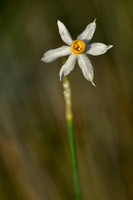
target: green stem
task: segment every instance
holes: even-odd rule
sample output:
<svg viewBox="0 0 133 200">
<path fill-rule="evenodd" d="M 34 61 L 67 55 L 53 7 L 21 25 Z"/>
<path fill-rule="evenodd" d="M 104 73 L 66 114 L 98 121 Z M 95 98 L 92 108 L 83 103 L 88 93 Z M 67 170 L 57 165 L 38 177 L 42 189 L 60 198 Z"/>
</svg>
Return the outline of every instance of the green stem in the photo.
<svg viewBox="0 0 133 200">
<path fill-rule="evenodd" d="M 71 159 L 72 163 L 73 175 L 75 190 L 75 192 L 76 200 L 81 200 L 80 187 L 79 181 L 78 166 L 77 160 L 76 147 L 74 131 L 73 118 L 72 110 L 71 105 L 71 94 L 70 85 L 68 80 L 66 76 L 65 78 L 64 76 L 63 81 L 64 95 L 65 99 L 66 109 L 66 119 L 68 127 L 69 140 L 70 146 Z"/>
</svg>

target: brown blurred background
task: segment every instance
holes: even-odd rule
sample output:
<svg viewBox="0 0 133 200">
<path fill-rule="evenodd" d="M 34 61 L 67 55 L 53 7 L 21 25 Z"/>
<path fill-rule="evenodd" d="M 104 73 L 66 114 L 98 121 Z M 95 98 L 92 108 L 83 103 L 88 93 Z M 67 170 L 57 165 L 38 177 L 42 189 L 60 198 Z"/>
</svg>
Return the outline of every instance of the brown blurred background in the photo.
<svg viewBox="0 0 133 200">
<path fill-rule="evenodd" d="M 85 80 L 78 66 L 78 64 L 69 76 L 72 92 L 75 131 L 77 147 L 80 176 L 82 193 L 82 200 L 133 200 L 133 194 L 133 93 L 133 0 L 118 0 L 114 1 L 100 0 L 84 0 L 80 1 L 62 0 L 9 0 L 0 2 L 0 200 L 74 200 L 74 192 L 71 165 L 69 154 L 69 144 L 65 119 L 64 100 L 62 90 L 62 84 L 59 80 L 59 71 L 61 67 L 61 58 L 49 64 L 42 63 L 40 59 L 47 50 L 61 46 L 63 43 L 58 33 L 57 23 L 57 19 L 61 20 L 67 27 L 74 40 L 84 30 L 87 24 L 97 18 L 97 28 L 92 42 L 102 42 L 106 44 L 112 44 L 115 46 L 105 54 L 97 57 L 90 56 L 95 72 L 95 76 L 94 81 L 97 87 L 95 89 L 89 82 Z"/>
</svg>

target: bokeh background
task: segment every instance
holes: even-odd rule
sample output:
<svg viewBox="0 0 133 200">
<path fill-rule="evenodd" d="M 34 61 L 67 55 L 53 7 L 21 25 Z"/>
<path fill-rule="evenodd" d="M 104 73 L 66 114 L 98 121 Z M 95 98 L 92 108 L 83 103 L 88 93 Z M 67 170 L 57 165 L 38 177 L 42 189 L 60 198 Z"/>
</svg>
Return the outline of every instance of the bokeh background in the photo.
<svg viewBox="0 0 133 200">
<path fill-rule="evenodd" d="M 60 59 L 48 64 L 39 61 L 47 50 L 61 46 L 63 43 L 58 33 L 57 22 L 57 18 L 65 24 L 72 35 L 73 39 L 84 30 L 87 24 L 97 18 L 97 27 L 96 32 L 92 41 L 102 42 L 106 44 L 112 44 L 115 46 L 105 54 L 97 57 L 90 56 L 95 72 L 95 77 L 94 81 L 97 87 L 93 87 L 83 76 L 77 64 L 75 68 L 69 76 L 72 92 L 72 98 L 74 118 L 75 133 L 77 148 L 80 177 L 83 200 L 133 200 L 133 104 L 133 12 L 133 0 L 118 0 L 114 1 L 108 0 L 84 0 L 80 1 L 72 0 L 9 0 L 0 2 L 0 200 L 75 200 L 74 194 L 67 128 L 65 120 L 65 115 L 64 100 L 62 90 L 62 84 L 59 80 L 58 74 L 62 64 Z"/>
</svg>

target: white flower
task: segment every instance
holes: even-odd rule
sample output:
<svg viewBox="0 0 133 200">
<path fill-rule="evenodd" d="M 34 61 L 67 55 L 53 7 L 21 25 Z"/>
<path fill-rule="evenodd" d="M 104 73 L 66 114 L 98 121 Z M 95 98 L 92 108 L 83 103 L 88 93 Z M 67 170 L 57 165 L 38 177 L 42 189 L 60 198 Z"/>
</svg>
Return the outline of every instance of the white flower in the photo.
<svg viewBox="0 0 133 200">
<path fill-rule="evenodd" d="M 88 43 L 92 38 L 96 28 L 96 20 L 93 22 L 87 25 L 86 29 L 77 37 L 77 40 L 73 40 L 70 34 L 64 24 L 58 20 L 57 25 L 58 23 L 59 32 L 63 41 L 69 46 L 63 46 L 56 49 L 50 50 L 46 52 L 41 60 L 44 62 L 48 63 L 53 61 L 60 57 L 66 56 L 70 55 L 69 56 L 66 62 L 62 67 L 59 74 L 60 78 L 60 80 L 65 76 L 69 74 L 74 68 L 77 59 L 79 66 L 80 67 L 85 78 L 89 81 L 95 86 L 94 81 L 93 83 L 94 74 L 93 67 L 90 60 L 89 59 L 86 54 L 90 54 L 91 55 L 96 56 L 104 54 L 107 50 L 113 47 L 112 45 L 106 45 L 102 43 L 96 43 L 88 44 Z"/>
</svg>

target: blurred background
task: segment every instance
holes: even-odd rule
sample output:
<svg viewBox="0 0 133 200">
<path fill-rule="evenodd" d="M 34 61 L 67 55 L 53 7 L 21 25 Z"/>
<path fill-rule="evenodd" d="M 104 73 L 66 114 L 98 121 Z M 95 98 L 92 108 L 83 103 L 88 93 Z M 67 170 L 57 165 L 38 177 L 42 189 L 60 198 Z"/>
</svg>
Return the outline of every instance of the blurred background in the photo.
<svg viewBox="0 0 133 200">
<path fill-rule="evenodd" d="M 74 39 L 84 30 L 87 24 L 97 18 L 97 28 L 94 36 L 92 42 L 99 42 L 115 45 L 106 54 L 97 57 L 89 56 L 94 67 L 95 75 L 94 81 L 97 87 L 93 87 L 83 76 L 77 64 L 75 68 L 69 76 L 72 92 L 72 97 L 75 131 L 82 195 L 83 200 L 133 200 L 133 111 L 133 43 L 133 0 L 118 0 L 114 1 L 108 0 L 81 0 L 83 1 L 69 0 L 9 0 L 0 2 L 0 200 L 75 200 L 71 164 L 69 152 L 69 145 L 67 129 L 65 118 L 64 100 L 62 90 L 62 84 L 59 80 L 59 71 L 62 65 L 61 59 L 48 64 L 39 61 L 47 50 L 57 48 L 63 44 L 58 32 L 57 23 L 57 19 L 61 20 L 66 26 Z"/>
</svg>

